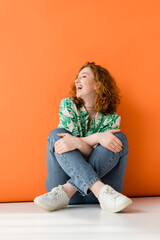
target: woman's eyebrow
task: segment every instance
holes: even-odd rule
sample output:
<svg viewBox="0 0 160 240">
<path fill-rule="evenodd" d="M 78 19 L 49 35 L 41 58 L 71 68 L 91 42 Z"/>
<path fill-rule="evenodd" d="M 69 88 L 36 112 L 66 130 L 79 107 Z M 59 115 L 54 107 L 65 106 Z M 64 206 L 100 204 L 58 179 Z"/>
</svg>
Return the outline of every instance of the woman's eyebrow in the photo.
<svg viewBox="0 0 160 240">
<path fill-rule="evenodd" d="M 84 72 L 80 75 L 85 74 L 87 74 L 90 75 L 86 72 Z M 79 75 L 78 76 L 79 78 Z"/>
</svg>

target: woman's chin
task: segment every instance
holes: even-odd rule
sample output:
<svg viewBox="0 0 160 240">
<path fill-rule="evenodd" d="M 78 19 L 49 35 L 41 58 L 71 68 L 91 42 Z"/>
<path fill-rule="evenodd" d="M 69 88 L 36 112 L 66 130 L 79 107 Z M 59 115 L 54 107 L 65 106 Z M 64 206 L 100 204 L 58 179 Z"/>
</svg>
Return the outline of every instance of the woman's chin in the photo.
<svg viewBox="0 0 160 240">
<path fill-rule="evenodd" d="M 77 97 L 80 97 L 81 95 L 78 91 L 76 94 Z"/>
</svg>

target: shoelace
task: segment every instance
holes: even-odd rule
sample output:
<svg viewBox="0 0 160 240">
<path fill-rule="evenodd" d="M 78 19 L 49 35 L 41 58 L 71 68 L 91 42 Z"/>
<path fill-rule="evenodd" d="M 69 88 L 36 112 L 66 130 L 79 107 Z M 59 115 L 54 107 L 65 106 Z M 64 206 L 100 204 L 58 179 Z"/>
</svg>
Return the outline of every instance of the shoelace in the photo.
<svg viewBox="0 0 160 240">
<path fill-rule="evenodd" d="M 104 192 L 104 194 L 106 194 L 114 198 L 117 198 L 120 194 L 114 190 L 110 188 L 107 188 Z"/>
<path fill-rule="evenodd" d="M 54 188 L 48 193 L 45 194 L 46 196 L 51 195 L 55 197 L 58 197 L 62 194 L 58 195 L 60 194 L 56 192 L 62 189 L 62 186 L 57 186 L 59 187 Z"/>
</svg>

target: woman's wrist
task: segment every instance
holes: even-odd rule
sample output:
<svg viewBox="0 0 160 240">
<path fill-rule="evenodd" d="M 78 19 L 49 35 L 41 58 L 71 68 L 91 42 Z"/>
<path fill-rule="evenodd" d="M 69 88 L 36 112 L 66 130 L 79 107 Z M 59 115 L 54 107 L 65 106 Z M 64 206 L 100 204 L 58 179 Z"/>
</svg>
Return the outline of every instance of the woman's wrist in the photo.
<svg viewBox="0 0 160 240">
<path fill-rule="evenodd" d="M 100 133 L 95 133 L 86 137 L 82 137 L 81 140 L 85 141 L 87 143 L 92 147 L 97 144 L 99 143 L 99 139 Z"/>
<path fill-rule="evenodd" d="M 80 149 L 82 145 L 82 141 L 80 137 L 74 136 L 73 136 L 75 141 L 74 142 L 75 148 L 79 149 L 79 147 Z"/>
<path fill-rule="evenodd" d="M 81 149 L 85 146 L 89 147 L 91 149 L 92 148 L 88 143 L 84 141 L 80 138 L 79 139 L 79 143 L 78 141 L 77 148 L 80 149 Z"/>
<path fill-rule="evenodd" d="M 78 139 L 80 140 L 77 145 L 77 149 L 81 152 L 84 157 L 89 157 L 93 150 L 93 147 L 92 147 L 87 143 L 80 138 Z"/>
<path fill-rule="evenodd" d="M 101 133 L 96 133 L 96 139 L 98 145 L 99 142 Z"/>
</svg>

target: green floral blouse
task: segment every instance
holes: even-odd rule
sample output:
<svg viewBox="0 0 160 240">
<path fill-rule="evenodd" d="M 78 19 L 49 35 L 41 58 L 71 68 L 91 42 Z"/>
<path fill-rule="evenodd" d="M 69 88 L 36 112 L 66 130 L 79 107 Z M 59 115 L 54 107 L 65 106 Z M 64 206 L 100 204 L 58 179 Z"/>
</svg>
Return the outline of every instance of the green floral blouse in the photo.
<svg viewBox="0 0 160 240">
<path fill-rule="evenodd" d="M 72 97 L 68 97 L 61 100 L 59 111 L 59 120 L 58 128 L 65 128 L 65 129 L 70 131 L 73 135 L 74 136 L 81 137 L 85 137 L 98 132 L 102 133 L 108 130 L 114 129 L 118 129 L 120 125 L 121 118 L 118 114 L 114 112 L 111 114 L 105 114 L 98 112 L 97 112 L 95 116 L 91 121 L 91 128 L 88 129 L 89 115 L 84 106 L 82 104 L 82 107 L 78 109 Z"/>
</svg>

